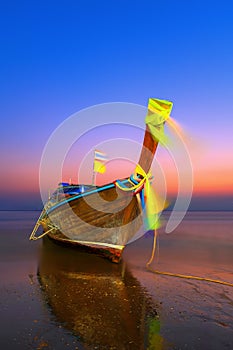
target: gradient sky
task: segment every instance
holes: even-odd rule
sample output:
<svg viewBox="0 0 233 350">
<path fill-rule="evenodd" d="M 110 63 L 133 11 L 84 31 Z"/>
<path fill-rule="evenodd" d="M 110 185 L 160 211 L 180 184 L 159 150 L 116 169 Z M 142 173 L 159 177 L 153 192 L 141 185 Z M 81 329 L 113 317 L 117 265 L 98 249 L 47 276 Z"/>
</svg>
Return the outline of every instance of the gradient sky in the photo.
<svg viewBox="0 0 233 350">
<path fill-rule="evenodd" d="M 171 1 L 122 1 L 45 1 L 22 1 L 0 2 L 0 29 L 1 45 L 0 66 L 1 160 L 0 209 L 38 209 L 42 206 L 39 199 L 38 172 L 41 155 L 46 142 L 53 131 L 62 121 L 72 114 L 84 108 L 97 104 L 117 101 L 134 103 L 146 106 L 149 97 L 156 97 L 171 100 L 174 104 L 172 115 L 187 131 L 194 170 L 194 199 L 201 199 L 195 203 L 195 209 L 232 209 L 233 203 L 233 18 L 233 1 Z M 170 175 L 170 192 L 174 194 L 176 183 L 172 184 L 172 174 Z"/>
</svg>

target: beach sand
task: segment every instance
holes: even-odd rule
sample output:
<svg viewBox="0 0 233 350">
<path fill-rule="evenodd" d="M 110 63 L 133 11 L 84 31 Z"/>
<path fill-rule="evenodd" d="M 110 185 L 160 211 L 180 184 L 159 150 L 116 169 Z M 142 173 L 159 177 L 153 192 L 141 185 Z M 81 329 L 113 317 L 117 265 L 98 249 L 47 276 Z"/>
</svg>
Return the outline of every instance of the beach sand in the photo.
<svg viewBox="0 0 233 350">
<path fill-rule="evenodd" d="M 233 287 L 201 281 L 158 275 L 146 269 L 146 263 L 150 257 L 154 237 L 149 233 L 125 248 L 122 262 L 117 265 L 97 256 L 58 246 L 47 240 L 39 242 L 31 242 L 27 239 L 40 212 L 1 211 L 0 216 L 0 233 L 1 237 L 0 256 L 0 314 L 1 324 L 0 345 L 1 349 L 159 349 L 233 349 Z M 233 282 L 232 268 L 233 264 L 233 236 L 231 212 L 189 212 L 178 228 L 172 234 L 166 234 L 162 227 L 158 232 L 158 248 L 151 267 L 157 270 L 199 276 Z M 165 220 L 170 214 L 165 212 Z"/>
<path fill-rule="evenodd" d="M 219 284 L 180 278 L 157 275 L 143 269 L 142 267 L 149 258 L 152 245 L 152 237 L 142 239 L 144 248 L 140 255 L 139 241 L 131 246 L 126 259 L 134 275 L 153 297 L 156 302 L 156 306 L 161 322 L 161 328 L 160 333 L 168 347 L 172 349 L 233 349 L 233 288 Z M 233 245 L 232 212 L 189 212 L 181 224 L 172 234 L 165 234 L 161 228 L 158 241 L 159 245 L 156 256 L 152 264 L 152 269 L 215 279 L 233 283 L 232 269 L 233 265 Z M 132 258 L 137 256 L 137 259 Z"/>
</svg>

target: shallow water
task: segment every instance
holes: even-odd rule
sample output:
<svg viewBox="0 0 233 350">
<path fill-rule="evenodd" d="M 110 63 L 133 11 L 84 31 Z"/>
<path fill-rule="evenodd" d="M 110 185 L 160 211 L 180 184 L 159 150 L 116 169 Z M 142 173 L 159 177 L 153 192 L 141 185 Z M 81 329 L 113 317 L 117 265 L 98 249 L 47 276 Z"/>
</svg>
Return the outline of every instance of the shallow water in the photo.
<svg viewBox="0 0 233 350">
<path fill-rule="evenodd" d="M 97 256 L 58 246 L 48 240 L 31 242 L 27 239 L 40 212 L 1 211 L 0 216 L 0 233 L 1 237 L 0 256 L 0 274 L 1 278 L 0 293 L 1 324 L 0 345 L 1 349 L 147 349 L 233 349 L 233 287 L 199 281 L 179 279 L 154 274 L 145 269 L 145 265 L 150 256 L 153 237 L 149 234 L 126 247 L 121 264 L 117 265 Z M 158 270 L 208 277 L 233 282 L 232 272 L 233 260 L 233 216 L 231 212 L 189 212 L 179 227 L 171 234 L 164 234 L 163 229 L 159 229 L 158 248 L 151 267 Z"/>
</svg>

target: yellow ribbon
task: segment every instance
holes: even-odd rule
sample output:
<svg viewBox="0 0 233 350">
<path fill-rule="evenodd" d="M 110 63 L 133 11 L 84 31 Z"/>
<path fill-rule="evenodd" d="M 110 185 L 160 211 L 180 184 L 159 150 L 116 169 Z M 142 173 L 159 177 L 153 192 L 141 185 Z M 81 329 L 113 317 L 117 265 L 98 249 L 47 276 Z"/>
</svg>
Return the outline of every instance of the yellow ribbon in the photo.
<svg viewBox="0 0 233 350">
<path fill-rule="evenodd" d="M 148 126 L 152 135 L 155 140 L 160 142 L 164 145 L 168 145 L 168 138 L 165 136 L 164 131 L 164 124 L 166 120 L 168 120 L 169 117 L 172 109 L 173 103 L 169 101 L 165 100 L 155 99 L 150 98 L 149 100 L 148 107 L 148 111 L 151 113 L 146 116 L 145 122 Z"/>
<path fill-rule="evenodd" d="M 151 174 L 151 173 L 146 174 L 146 173 L 138 163 L 135 169 L 134 176 L 135 180 L 140 180 L 138 183 L 130 187 L 122 187 L 118 181 L 116 181 L 116 186 L 120 188 L 121 190 L 126 191 L 136 191 L 141 187 L 144 185 L 144 190 L 145 204 L 147 217 L 146 218 L 146 229 L 149 230 L 155 229 L 159 227 L 158 214 L 160 210 L 159 209 L 156 197 L 150 182 Z M 139 174 L 141 177 L 140 179 L 138 176 Z"/>
<path fill-rule="evenodd" d="M 135 173 L 141 175 L 143 179 L 144 183 L 144 188 L 145 194 L 144 192 L 146 211 L 146 229 L 149 230 L 156 229 L 159 227 L 158 212 L 159 212 L 156 197 L 153 189 L 151 185 L 151 180 L 150 182 L 151 175 L 150 173 L 146 174 L 146 173 L 138 163 L 135 170 Z"/>
<path fill-rule="evenodd" d="M 148 110 L 150 113 L 151 114 L 157 114 L 164 119 L 161 121 L 164 122 L 169 118 L 173 105 L 174 104 L 170 101 L 152 98 L 150 98 L 148 104 Z M 160 119 L 158 122 L 161 123 Z"/>
<path fill-rule="evenodd" d="M 168 139 L 164 132 L 164 121 L 162 121 L 159 123 L 157 125 L 158 120 L 160 119 L 162 120 L 162 118 L 160 115 L 156 114 L 151 114 L 153 115 L 147 115 L 145 121 L 146 124 L 148 125 L 150 132 L 155 140 L 159 142 L 164 146 L 168 144 Z"/>
</svg>

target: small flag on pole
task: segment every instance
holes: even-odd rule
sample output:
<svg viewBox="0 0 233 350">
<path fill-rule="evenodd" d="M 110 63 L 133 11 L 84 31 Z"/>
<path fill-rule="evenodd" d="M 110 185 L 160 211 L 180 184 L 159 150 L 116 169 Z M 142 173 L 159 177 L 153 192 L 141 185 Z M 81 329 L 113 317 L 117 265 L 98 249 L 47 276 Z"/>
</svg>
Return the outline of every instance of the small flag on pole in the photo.
<svg viewBox="0 0 233 350">
<path fill-rule="evenodd" d="M 95 160 L 106 161 L 107 159 L 106 154 L 98 150 L 95 150 L 95 158 L 94 156 Z"/>
<path fill-rule="evenodd" d="M 106 154 L 98 150 L 95 150 L 94 159 L 94 172 L 100 173 L 104 173 L 106 170 L 105 162 L 107 159 Z"/>
<path fill-rule="evenodd" d="M 106 170 L 106 168 L 105 163 L 104 165 L 101 161 L 95 160 L 94 161 L 94 172 L 99 173 L 104 173 Z"/>
</svg>

